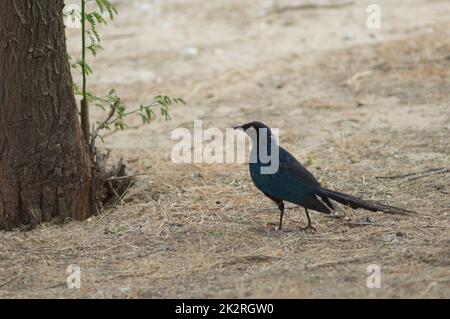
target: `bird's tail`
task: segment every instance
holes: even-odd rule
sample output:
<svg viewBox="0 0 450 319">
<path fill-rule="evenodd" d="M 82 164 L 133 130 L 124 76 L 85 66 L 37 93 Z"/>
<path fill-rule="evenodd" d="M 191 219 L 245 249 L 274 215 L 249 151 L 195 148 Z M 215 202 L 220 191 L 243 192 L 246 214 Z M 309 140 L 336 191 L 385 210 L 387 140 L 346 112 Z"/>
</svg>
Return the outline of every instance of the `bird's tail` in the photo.
<svg viewBox="0 0 450 319">
<path fill-rule="evenodd" d="M 328 198 L 350 207 L 354 209 L 362 208 L 371 211 L 380 211 L 385 213 L 394 214 L 417 214 L 416 212 L 404 209 L 375 202 L 363 200 L 359 198 L 353 196 L 319 187 L 317 195 Z"/>
</svg>

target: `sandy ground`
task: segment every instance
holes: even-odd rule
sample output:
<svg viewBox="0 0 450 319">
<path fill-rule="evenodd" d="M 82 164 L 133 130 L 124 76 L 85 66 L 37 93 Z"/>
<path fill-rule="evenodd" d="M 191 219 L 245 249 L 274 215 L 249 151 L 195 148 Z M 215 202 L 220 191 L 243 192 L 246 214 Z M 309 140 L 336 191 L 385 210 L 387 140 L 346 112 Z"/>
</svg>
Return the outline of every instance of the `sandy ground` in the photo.
<svg viewBox="0 0 450 319">
<path fill-rule="evenodd" d="M 367 6 L 371 1 L 359 0 L 340 6 L 314 8 L 301 5 L 302 1 L 214 0 L 116 1 L 121 15 L 104 33 L 104 52 L 92 63 L 95 73 L 89 81 L 96 94 L 104 94 L 114 86 L 130 105 L 146 103 L 159 94 L 184 97 L 189 105 L 173 108 L 171 122 L 157 121 L 148 126 L 111 135 L 104 140 L 114 159 L 126 158 L 131 172 L 144 173 L 116 208 L 84 222 L 69 221 L 63 225 L 43 225 L 30 232 L 0 233 L 0 297 L 138 298 L 171 297 L 271 297 L 276 298 L 377 297 L 450 297 L 450 173 L 441 171 L 390 179 L 377 178 L 411 173 L 450 166 L 450 3 L 446 0 L 417 0 L 377 1 L 382 7 L 382 29 L 366 29 Z M 277 208 L 252 186 L 246 164 L 175 164 L 170 162 L 171 132 L 176 127 L 192 128 L 194 119 L 202 119 L 204 127 L 224 128 L 257 119 L 280 129 L 280 143 L 298 157 L 327 187 L 419 211 L 419 216 L 403 217 L 340 208 L 340 219 L 311 213 L 318 233 L 304 232 L 305 218 L 300 208 L 288 208 L 284 231 L 274 231 L 278 216 Z M 81 289 L 66 289 L 66 269 L 71 263 L 81 266 Z M 372 263 L 381 267 L 381 289 L 367 288 L 367 266 Z M 76 55 L 79 37 L 74 29 L 68 34 L 72 52 Z M 101 120 L 100 111 L 93 116 Z"/>
</svg>

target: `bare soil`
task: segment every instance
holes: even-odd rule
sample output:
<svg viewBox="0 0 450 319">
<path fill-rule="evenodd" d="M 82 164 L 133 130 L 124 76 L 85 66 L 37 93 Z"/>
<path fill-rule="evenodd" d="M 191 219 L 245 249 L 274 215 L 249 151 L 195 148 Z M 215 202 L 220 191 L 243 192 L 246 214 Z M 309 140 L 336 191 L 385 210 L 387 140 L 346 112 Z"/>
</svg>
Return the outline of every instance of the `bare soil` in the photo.
<svg viewBox="0 0 450 319">
<path fill-rule="evenodd" d="M 68 221 L 63 225 L 44 224 L 31 232 L 0 232 L 0 297 L 135 298 L 261 297 L 266 298 L 375 298 L 450 297 L 450 172 L 443 170 L 396 178 L 379 178 L 450 167 L 450 3 L 446 0 L 418 0 L 378 1 L 382 9 L 382 28 L 378 30 L 366 28 L 366 8 L 371 1 L 358 0 L 327 7 L 343 1 L 321 1 L 319 6 L 303 6 L 304 1 L 205 0 L 126 1 L 116 1 L 121 16 L 104 31 L 104 50 L 91 64 L 95 73 L 89 81 L 96 94 L 104 94 L 114 86 L 130 106 L 148 102 L 157 94 L 185 97 L 189 105 L 172 108 L 172 122 L 156 121 L 149 126 L 110 135 L 104 140 L 115 160 L 124 157 L 132 173 L 144 173 L 115 208 L 83 222 Z M 202 119 L 205 127 L 226 128 L 252 120 L 259 120 L 280 129 L 280 143 L 301 161 L 329 188 L 415 210 L 419 215 L 404 217 L 339 208 L 339 218 L 311 213 L 318 233 L 303 232 L 306 221 L 302 209 L 288 206 L 284 231 L 275 231 L 279 210 L 252 185 L 246 164 L 175 164 L 170 161 L 171 131 L 178 127 L 192 128 L 194 119 Z M 82 289 L 66 289 L 66 268 L 72 264 L 80 265 L 82 273 Z M 381 289 L 367 288 L 367 265 L 376 264 L 381 268 Z M 70 29 L 69 39 L 73 56 L 78 54 L 79 33 Z M 95 119 L 100 120 L 104 115 L 95 110 Z"/>
</svg>

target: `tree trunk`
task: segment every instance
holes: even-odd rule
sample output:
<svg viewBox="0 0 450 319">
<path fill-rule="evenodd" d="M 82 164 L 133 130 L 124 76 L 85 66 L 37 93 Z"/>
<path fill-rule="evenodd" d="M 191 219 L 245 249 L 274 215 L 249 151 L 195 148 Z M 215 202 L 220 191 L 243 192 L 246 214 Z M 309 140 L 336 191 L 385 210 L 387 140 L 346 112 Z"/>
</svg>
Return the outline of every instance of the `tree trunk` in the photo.
<svg viewBox="0 0 450 319">
<path fill-rule="evenodd" d="M 54 218 L 82 220 L 92 215 L 95 208 L 92 197 L 93 173 L 93 162 L 90 156 L 80 127 L 76 103 L 73 92 L 72 81 L 66 48 L 62 0 L 0 0 L 0 229 L 10 229 L 23 225 L 33 226 L 43 221 L 49 221 Z"/>
</svg>

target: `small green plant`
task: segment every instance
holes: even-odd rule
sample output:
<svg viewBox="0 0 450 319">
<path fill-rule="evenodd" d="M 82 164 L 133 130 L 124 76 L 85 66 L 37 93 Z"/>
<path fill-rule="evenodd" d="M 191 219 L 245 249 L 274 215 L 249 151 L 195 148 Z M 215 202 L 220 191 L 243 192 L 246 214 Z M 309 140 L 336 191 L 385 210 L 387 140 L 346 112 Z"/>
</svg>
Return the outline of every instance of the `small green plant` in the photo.
<svg viewBox="0 0 450 319">
<path fill-rule="evenodd" d="M 88 143 L 92 152 L 95 152 L 95 142 L 98 137 L 102 139 L 102 132 L 113 128 L 117 130 L 123 130 L 127 128 L 126 119 L 132 115 L 138 115 L 142 120 L 142 124 L 147 124 L 156 118 L 155 109 L 159 108 L 161 113 L 165 120 L 170 120 L 169 108 L 174 104 L 185 104 L 184 100 L 180 98 L 173 98 L 159 95 L 155 97 L 153 101 L 146 105 L 142 105 L 130 109 L 117 94 L 115 89 L 111 89 L 109 93 L 103 97 L 96 96 L 88 90 L 87 81 L 88 77 L 93 71 L 87 62 L 87 52 L 90 52 L 95 58 L 101 48 L 101 37 L 97 27 L 108 24 L 108 20 L 112 21 L 119 12 L 109 0 L 81 0 L 81 6 L 82 57 L 73 62 L 73 58 L 69 56 L 72 68 L 80 70 L 82 75 L 82 86 L 74 85 L 74 91 L 76 95 L 81 96 L 81 103 L 80 112 L 81 124 L 86 142 Z M 110 109 L 105 120 L 97 123 L 91 127 L 90 121 L 89 108 L 90 104 L 100 108 L 106 112 L 107 106 Z M 88 11 L 87 4 L 91 2 L 96 4 L 94 10 Z M 73 11 L 69 15 L 73 16 Z"/>
</svg>

